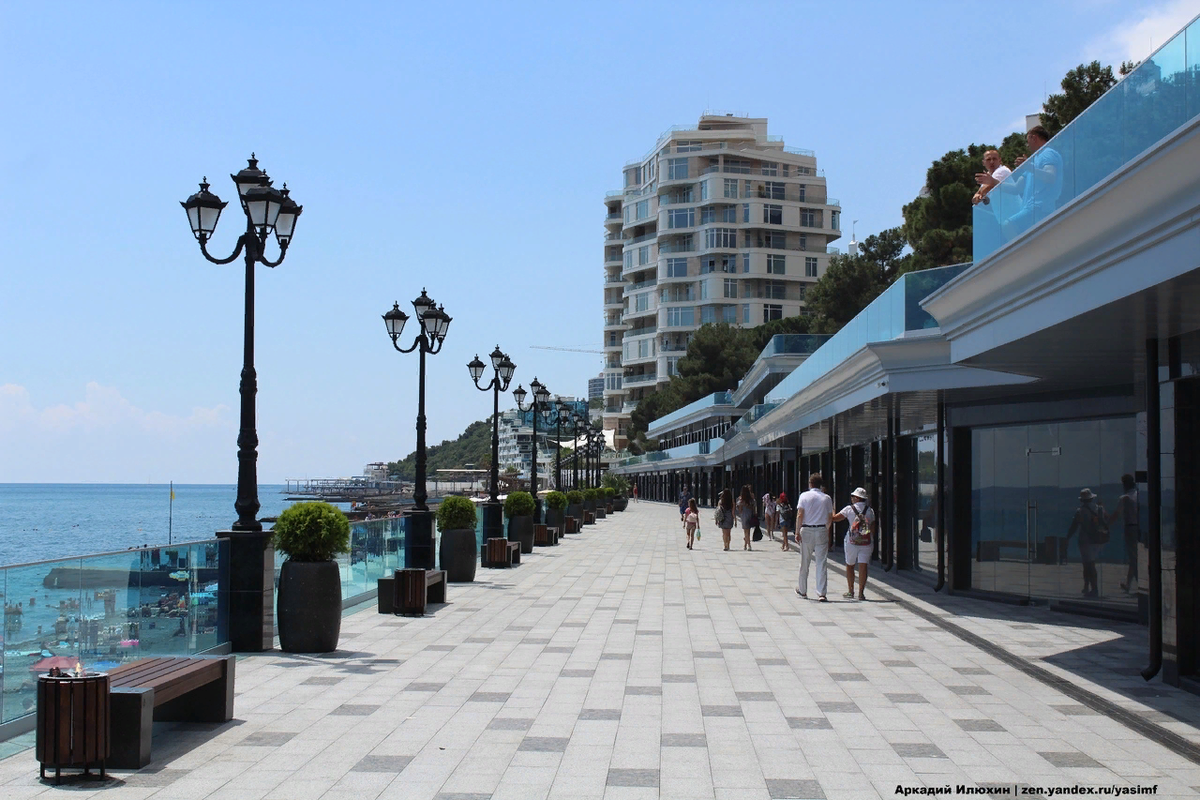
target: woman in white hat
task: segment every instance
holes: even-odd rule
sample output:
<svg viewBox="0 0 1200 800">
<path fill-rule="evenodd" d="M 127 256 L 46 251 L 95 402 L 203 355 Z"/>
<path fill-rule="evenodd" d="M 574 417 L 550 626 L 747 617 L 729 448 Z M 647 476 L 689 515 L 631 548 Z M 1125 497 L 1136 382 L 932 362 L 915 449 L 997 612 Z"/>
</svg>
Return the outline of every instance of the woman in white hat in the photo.
<svg viewBox="0 0 1200 800">
<path fill-rule="evenodd" d="M 851 495 L 852 503 L 831 517 L 834 522 L 850 520 L 850 528 L 846 535 L 844 547 L 848 590 L 843 596 L 848 599 L 853 599 L 855 584 L 854 578 L 856 565 L 858 570 L 859 583 L 858 600 L 865 600 L 865 588 L 868 571 L 868 565 L 872 550 L 874 532 L 876 528 L 876 514 L 869 506 L 866 490 L 860 487 L 854 490 Z"/>
</svg>

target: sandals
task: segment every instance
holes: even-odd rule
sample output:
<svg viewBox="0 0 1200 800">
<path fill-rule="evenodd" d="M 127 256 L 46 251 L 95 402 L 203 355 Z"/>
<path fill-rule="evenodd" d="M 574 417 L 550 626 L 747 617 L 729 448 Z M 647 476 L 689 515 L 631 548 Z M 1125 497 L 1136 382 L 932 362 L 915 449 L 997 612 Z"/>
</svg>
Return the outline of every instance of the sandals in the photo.
<svg viewBox="0 0 1200 800">
<path fill-rule="evenodd" d="M 851 592 L 846 592 L 842 594 L 843 598 L 851 600 L 855 599 L 855 595 Z"/>
</svg>

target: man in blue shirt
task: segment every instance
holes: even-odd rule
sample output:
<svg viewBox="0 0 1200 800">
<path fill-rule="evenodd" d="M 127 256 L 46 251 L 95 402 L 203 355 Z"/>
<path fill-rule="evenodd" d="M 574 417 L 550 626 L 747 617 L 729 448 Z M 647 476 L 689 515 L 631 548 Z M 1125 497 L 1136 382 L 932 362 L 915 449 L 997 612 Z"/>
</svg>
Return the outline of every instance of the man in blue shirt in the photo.
<svg viewBox="0 0 1200 800">
<path fill-rule="evenodd" d="M 1040 124 L 1027 132 L 1026 139 L 1033 163 L 1030 170 L 1017 170 L 1013 177 L 1017 179 L 1014 190 L 1020 192 L 1020 204 L 1015 212 L 1002 221 L 1001 228 L 1006 240 L 1013 239 L 1055 211 L 1063 185 L 1063 160 L 1059 153 L 1046 145 L 1051 137 Z M 1028 158 L 1017 158 L 1018 167 Z"/>
</svg>

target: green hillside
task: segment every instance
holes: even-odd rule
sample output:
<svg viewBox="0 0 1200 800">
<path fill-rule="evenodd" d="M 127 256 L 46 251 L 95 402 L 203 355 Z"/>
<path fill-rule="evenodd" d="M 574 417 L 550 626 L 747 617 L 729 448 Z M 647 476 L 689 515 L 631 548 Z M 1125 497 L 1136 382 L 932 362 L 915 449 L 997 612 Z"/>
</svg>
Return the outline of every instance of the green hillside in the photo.
<svg viewBox="0 0 1200 800">
<path fill-rule="evenodd" d="M 432 479 L 438 469 L 461 469 L 472 463 L 476 469 L 483 469 L 490 465 L 492 426 L 490 420 L 472 422 L 457 439 L 444 441 L 439 444 L 427 447 L 427 475 Z M 389 475 L 398 475 L 405 480 L 415 480 L 415 450 L 400 461 L 388 462 Z"/>
</svg>

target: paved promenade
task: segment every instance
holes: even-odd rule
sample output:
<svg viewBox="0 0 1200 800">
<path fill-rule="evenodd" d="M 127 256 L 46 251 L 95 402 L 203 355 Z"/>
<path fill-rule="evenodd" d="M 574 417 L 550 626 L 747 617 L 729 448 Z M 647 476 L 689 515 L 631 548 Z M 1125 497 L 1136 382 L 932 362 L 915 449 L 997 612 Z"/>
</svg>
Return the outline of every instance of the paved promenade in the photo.
<svg viewBox="0 0 1200 800">
<path fill-rule="evenodd" d="M 476 584 L 450 586 L 448 603 L 422 619 L 393 618 L 365 609 L 344 619 L 340 651 L 325 658 L 268 653 L 238 659 L 236 722 L 224 726 L 180 725 L 155 739 L 155 764 L 137 773 L 119 772 L 107 783 L 79 781 L 60 789 L 39 782 L 32 750 L 0 760 L 0 794 L 8 800 L 40 796 L 237 800 L 370 800 L 375 797 L 453 800 L 701 798 L 895 798 L 898 788 L 977 786 L 1066 788 L 1077 786 L 1156 787 L 1159 798 L 1200 795 L 1200 698 L 1135 676 L 1145 654 L 1145 633 L 1139 627 L 933 594 L 914 579 L 873 577 L 866 603 L 843 601 L 844 571 L 831 568 L 830 603 L 800 600 L 794 591 L 798 555 L 765 540 L 753 552 L 723 551 L 707 510 L 698 549 L 686 551 L 675 509 L 641 502 L 553 548 L 539 548 L 516 570 L 481 570 Z"/>
</svg>

